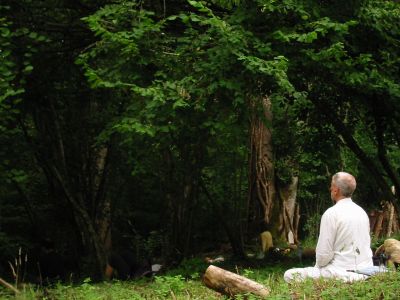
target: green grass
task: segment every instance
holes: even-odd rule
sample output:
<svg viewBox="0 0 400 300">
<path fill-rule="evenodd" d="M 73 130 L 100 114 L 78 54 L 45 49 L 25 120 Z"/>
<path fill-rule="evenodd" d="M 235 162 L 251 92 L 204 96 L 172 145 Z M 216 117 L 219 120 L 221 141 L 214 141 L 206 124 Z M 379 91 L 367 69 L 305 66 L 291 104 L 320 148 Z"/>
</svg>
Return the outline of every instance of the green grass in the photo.
<svg viewBox="0 0 400 300">
<path fill-rule="evenodd" d="M 0 299 L 49 299 L 93 300 L 154 299 L 228 299 L 202 285 L 201 277 L 208 265 L 200 260 L 195 260 L 186 261 L 181 267 L 151 279 L 121 282 L 117 281 L 98 283 L 93 283 L 87 280 L 78 285 L 57 284 L 51 287 L 41 288 L 28 285 L 21 289 L 21 295 L 14 296 L 11 291 L 0 287 Z M 230 270 L 264 285 L 270 288 L 271 293 L 268 299 L 379 299 L 400 299 L 400 272 L 391 272 L 373 277 L 366 281 L 349 284 L 333 280 L 308 280 L 300 283 L 288 284 L 283 281 L 283 273 L 288 267 L 301 265 L 293 260 L 289 263 L 279 260 L 275 262 L 254 261 L 238 264 L 238 262 L 231 264 L 227 263 L 221 266 L 225 269 Z M 260 299 L 252 295 L 237 296 L 236 299 Z"/>
</svg>

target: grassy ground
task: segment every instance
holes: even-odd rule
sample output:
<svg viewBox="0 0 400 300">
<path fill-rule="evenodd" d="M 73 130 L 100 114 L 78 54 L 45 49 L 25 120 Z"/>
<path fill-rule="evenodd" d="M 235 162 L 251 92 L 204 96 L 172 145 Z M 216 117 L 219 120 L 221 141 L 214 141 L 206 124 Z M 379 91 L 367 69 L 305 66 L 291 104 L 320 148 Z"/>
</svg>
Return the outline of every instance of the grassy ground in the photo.
<svg viewBox="0 0 400 300">
<path fill-rule="evenodd" d="M 27 285 L 21 288 L 21 294 L 16 296 L 8 289 L 0 288 L 0 299 L 75 299 L 92 299 L 117 300 L 128 299 L 132 300 L 141 299 L 224 299 L 227 298 L 205 287 L 201 281 L 201 277 L 208 265 L 199 258 L 186 261 L 178 268 L 151 279 L 121 282 L 117 281 L 98 283 L 93 283 L 87 278 L 83 283 L 74 285 L 58 284 L 46 288 Z M 270 288 L 271 292 L 269 299 L 400 299 L 400 272 L 391 272 L 373 277 L 366 281 L 349 284 L 332 280 L 310 280 L 289 285 L 282 280 L 283 273 L 287 268 L 304 265 L 295 260 L 293 259 L 288 261 L 275 261 L 257 260 L 242 262 L 236 262 L 232 261 L 223 263 L 220 267 L 234 272 L 258 282 Z M 251 295 L 237 296 L 236 299 L 260 299 Z M 311 264 L 305 261 L 304 266 Z"/>
</svg>

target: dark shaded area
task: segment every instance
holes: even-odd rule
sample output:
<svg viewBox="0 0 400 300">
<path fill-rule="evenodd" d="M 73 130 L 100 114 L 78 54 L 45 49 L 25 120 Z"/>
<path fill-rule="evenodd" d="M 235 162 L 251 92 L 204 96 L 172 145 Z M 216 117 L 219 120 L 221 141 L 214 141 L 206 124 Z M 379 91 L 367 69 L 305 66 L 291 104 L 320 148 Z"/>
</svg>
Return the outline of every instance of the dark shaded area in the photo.
<svg viewBox="0 0 400 300">
<path fill-rule="evenodd" d="M 54 243 L 48 240 L 42 242 L 40 249 L 39 256 L 37 263 L 38 275 L 36 279 L 45 284 L 48 283 L 52 283 L 58 281 L 66 281 L 73 280 L 75 275 L 75 279 L 79 277 L 79 268 L 78 261 L 74 260 L 71 256 L 68 256 L 57 251 L 54 245 Z"/>
<path fill-rule="evenodd" d="M 108 257 L 108 267 L 113 269 L 109 271 L 110 273 L 110 277 L 121 280 L 136 279 L 142 277 L 150 277 L 152 274 L 151 263 L 150 259 L 144 259 L 138 260 L 132 252 L 128 250 L 121 250 L 123 251 L 115 252 L 111 253 Z"/>
</svg>

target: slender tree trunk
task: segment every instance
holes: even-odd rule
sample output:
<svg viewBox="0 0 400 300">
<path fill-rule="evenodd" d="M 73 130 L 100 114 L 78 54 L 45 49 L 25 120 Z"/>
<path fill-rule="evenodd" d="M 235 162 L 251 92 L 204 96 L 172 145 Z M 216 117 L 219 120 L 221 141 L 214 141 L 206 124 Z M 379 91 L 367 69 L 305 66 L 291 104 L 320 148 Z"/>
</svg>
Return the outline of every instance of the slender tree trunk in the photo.
<svg viewBox="0 0 400 300">
<path fill-rule="evenodd" d="M 176 174 L 167 179 L 167 188 L 166 197 L 168 208 L 166 223 L 167 222 L 169 229 L 169 238 L 167 251 L 169 256 L 173 256 L 177 258 L 184 258 L 189 252 L 191 241 L 191 231 L 192 227 L 195 202 L 196 202 L 193 187 L 192 179 L 188 177 L 182 180 L 182 183 L 177 183 L 174 179 L 176 175 Z"/>
<path fill-rule="evenodd" d="M 200 186 L 209 201 L 218 220 L 222 225 L 226 233 L 230 243 L 232 247 L 233 253 L 236 257 L 240 258 L 244 258 L 245 256 L 243 244 L 243 240 L 238 233 L 238 228 L 234 226 L 240 224 L 236 223 L 233 224 L 228 222 L 226 216 L 223 209 L 212 196 L 208 190 L 204 182 L 201 179 Z"/>
<path fill-rule="evenodd" d="M 384 169 L 391 180 L 395 188 L 395 190 L 400 191 L 400 178 L 399 176 L 393 168 L 386 154 L 385 144 L 384 139 L 384 121 L 382 117 L 378 115 L 375 115 L 376 133 L 378 152 L 378 157 L 381 164 L 383 168 Z"/>
<path fill-rule="evenodd" d="M 104 146 L 97 151 L 96 167 L 94 175 L 93 183 L 90 187 L 94 192 L 88 195 L 93 195 L 94 208 L 96 212 L 95 215 L 95 223 L 99 236 L 100 242 L 104 245 L 104 249 L 106 253 L 110 252 L 112 247 L 111 228 L 111 201 L 106 195 L 105 190 L 106 180 L 108 173 L 108 160 L 110 153 L 110 148 L 105 146 Z"/>
<path fill-rule="evenodd" d="M 72 156 L 71 150 L 79 149 L 79 144 L 65 143 L 61 125 L 59 121 L 59 117 L 53 103 L 49 100 L 49 109 L 39 106 L 33 113 L 37 135 L 34 139 L 29 133 L 23 121 L 19 121 L 27 141 L 31 145 L 38 163 L 45 172 L 49 186 L 54 186 L 60 189 L 71 208 L 77 229 L 81 234 L 82 245 L 88 250 L 86 254 L 95 257 L 96 273 L 102 276 L 106 261 L 106 251 L 110 246 L 110 225 L 111 219 L 110 208 L 111 202 L 105 196 L 105 182 L 107 166 L 108 148 L 102 148 L 99 152 L 94 151 L 93 160 L 88 156 L 84 156 L 82 162 L 77 164 L 76 157 Z M 77 165 L 95 165 L 91 168 L 73 168 Z M 93 190 L 94 194 L 88 191 Z"/>
<path fill-rule="evenodd" d="M 57 169 L 53 167 L 53 171 L 59 183 L 63 190 L 68 201 L 71 205 L 73 209 L 76 220 L 78 225 L 83 225 L 83 228 L 80 229 L 84 239 L 88 242 L 89 249 L 89 253 L 91 246 L 93 246 L 97 262 L 97 266 L 99 273 L 103 276 L 103 271 L 105 267 L 106 263 L 106 254 L 104 245 L 101 240 L 96 227 L 92 219 L 91 219 L 87 209 L 85 209 L 84 201 L 78 196 L 76 196 L 72 193 L 68 183 L 62 176 Z"/>
</svg>

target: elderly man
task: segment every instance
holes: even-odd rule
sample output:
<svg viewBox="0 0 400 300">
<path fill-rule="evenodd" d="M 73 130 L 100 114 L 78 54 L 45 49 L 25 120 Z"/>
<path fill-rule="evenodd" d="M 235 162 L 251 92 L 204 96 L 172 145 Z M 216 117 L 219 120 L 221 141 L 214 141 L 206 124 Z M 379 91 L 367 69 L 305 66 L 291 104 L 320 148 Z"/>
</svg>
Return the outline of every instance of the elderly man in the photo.
<svg viewBox="0 0 400 300">
<path fill-rule="evenodd" d="M 331 196 L 334 206 L 330 207 L 323 215 L 321 220 L 319 237 L 316 250 L 316 265 L 313 267 L 289 269 L 285 272 L 284 276 L 285 282 L 290 282 L 294 280 L 302 280 L 306 278 L 335 278 L 350 282 L 364 279 L 368 277 L 357 272 L 373 266 L 372 253 L 370 246 L 369 219 L 365 211 L 359 206 L 352 201 L 351 197 L 356 187 L 356 180 L 351 174 L 343 172 L 339 172 L 332 177 L 330 190 Z"/>
</svg>

